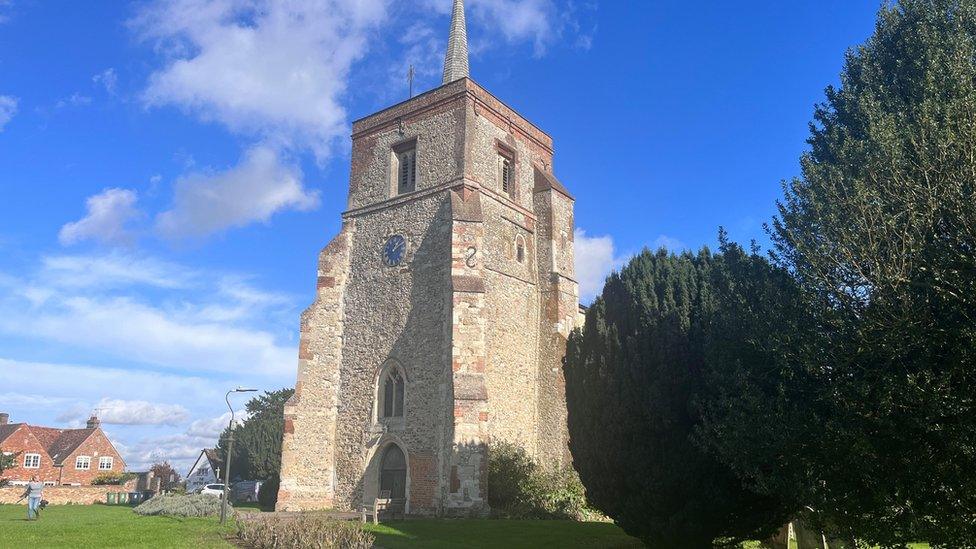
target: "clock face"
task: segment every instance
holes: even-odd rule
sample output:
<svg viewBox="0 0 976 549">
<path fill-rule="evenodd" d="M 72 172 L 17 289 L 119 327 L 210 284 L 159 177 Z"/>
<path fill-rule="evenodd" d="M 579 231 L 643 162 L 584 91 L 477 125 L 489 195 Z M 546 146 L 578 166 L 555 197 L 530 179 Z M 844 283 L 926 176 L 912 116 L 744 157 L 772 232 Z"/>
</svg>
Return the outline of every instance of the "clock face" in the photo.
<svg viewBox="0 0 976 549">
<path fill-rule="evenodd" d="M 404 237 L 400 235 L 394 235 L 389 238 L 384 246 L 382 254 L 385 264 L 392 267 L 400 264 L 404 259 L 406 248 L 406 241 Z"/>
</svg>

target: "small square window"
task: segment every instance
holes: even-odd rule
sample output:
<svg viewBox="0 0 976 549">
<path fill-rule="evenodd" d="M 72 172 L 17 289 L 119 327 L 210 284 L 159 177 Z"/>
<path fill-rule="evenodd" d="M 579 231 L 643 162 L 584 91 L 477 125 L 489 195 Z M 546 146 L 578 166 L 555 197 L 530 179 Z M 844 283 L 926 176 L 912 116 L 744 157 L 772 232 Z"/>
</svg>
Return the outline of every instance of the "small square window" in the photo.
<svg viewBox="0 0 976 549">
<path fill-rule="evenodd" d="M 32 453 L 28 453 L 30 454 L 25 454 L 23 468 L 32 468 L 36 469 L 40 467 L 40 454 Z"/>
<path fill-rule="evenodd" d="M 91 466 L 91 458 L 88 456 L 77 456 L 75 466 L 76 470 L 89 470 Z"/>
<path fill-rule="evenodd" d="M 99 470 L 103 471 L 112 470 L 114 463 L 114 457 L 99 457 Z"/>
</svg>

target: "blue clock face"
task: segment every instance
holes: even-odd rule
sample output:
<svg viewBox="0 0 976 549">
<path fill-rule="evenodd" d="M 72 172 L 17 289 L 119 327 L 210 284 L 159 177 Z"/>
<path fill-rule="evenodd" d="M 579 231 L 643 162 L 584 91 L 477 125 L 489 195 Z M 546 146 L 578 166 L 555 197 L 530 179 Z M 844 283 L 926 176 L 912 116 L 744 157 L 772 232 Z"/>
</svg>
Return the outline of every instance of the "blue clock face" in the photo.
<svg viewBox="0 0 976 549">
<path fill-rule="evenodd" d="M 404 237 L 400 235 L 394 235 L 389 238 L 383 249 L 383 259 L 385 264 L 392 267 L 400 264 L 404 259 L 406 248 L 406 241 Z"/>
</svg>

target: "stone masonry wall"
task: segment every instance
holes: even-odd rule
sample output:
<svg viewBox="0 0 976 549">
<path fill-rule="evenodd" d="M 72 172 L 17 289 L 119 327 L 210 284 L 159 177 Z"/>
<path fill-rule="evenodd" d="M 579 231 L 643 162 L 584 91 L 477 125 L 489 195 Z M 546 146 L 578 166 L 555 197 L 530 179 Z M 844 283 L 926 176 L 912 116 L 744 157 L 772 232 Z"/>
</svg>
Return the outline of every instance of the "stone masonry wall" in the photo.
<svg viewBox="0 0 976 549">
<path fill-rule="evenodd" d="M 343 345 L 344 296 L 349 272 L 349 254 L 355 226 L 350 220 L 344 224 L 342 230 L 320 254 L 318 268 L 316 301 L 302 314 L 298 374 L 295 395 L 286 403 L 284 411 L 285 421 L 282 450 L 281 483 L 277 505 L 278 510 L 328 509 L 334 505 L 336 478 L 336 430 L 340 384 L 340 369 Z"/>
</svg>

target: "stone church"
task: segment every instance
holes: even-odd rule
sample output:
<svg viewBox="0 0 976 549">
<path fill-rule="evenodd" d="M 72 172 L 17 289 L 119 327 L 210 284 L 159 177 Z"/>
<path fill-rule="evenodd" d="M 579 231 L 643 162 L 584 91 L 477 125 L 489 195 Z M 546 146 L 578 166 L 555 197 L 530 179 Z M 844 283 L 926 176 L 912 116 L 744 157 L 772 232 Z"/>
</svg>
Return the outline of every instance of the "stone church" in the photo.
<svg viewBox="0 0 976 549">
<path fill-rule="evenodd" d="M 286 404 L 278 510 L 357 509 L 382 494 L 391 496 L 409 515 L 478 515 L 486 512 L 486 468 L 493 440 L 519 443 L 545 464 L 568 461 L 565 392 L 561 364 L 567 337 L 578 321 L 578 285 L 574 277 L 574 199 L 553 174 L 553 138 L 469 78 L 463 0 L 455 0 L 442 86 L 353 122 L 349 198 L 340 232 L 319 255 L 316 300 L 302 315 L 296 395 Z"/>
</svg>

